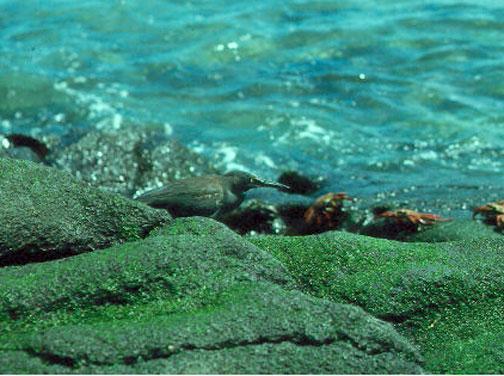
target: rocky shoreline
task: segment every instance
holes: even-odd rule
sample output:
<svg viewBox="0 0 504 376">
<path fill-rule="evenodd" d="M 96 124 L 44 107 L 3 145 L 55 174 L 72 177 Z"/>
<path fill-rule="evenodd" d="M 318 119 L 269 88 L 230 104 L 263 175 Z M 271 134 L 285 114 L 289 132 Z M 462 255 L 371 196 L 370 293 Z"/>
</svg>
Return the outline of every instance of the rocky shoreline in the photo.
<svg viewBox="0 0 504 376">
<path fill-rule="evenodd" d="M 304 236 L 261 235 L 239 235 L 224 224 L 205 217 L 173 218 L 165 211 L 156 210 L 128 198 L 134 194 L 173 179 L 216 172 L 210 163 L 170 139 L 160 140 L 156 134 L 130 132 L 126 136 L 90 134 L 46 157 L 45 164 L 0 157 L 0 290 L 0 373 L 439 373 L 503 373 L 504 237 L 480 222 L 459 220 L 439 224 L 423 232 L 396 235 L 402 242 L 340 231 Z M 263 232 L 253 228 L 241 233 L 276 233 L 266 226 Z M 257 204 L 255 213 L 264 213 L 264 204 Z M 368 227 L 370 236 L 381 230 Z M 298 197 L 298 207 L 308 204 Z M 273 212 L 288 209 L 266 208 Z"/>
</svg>

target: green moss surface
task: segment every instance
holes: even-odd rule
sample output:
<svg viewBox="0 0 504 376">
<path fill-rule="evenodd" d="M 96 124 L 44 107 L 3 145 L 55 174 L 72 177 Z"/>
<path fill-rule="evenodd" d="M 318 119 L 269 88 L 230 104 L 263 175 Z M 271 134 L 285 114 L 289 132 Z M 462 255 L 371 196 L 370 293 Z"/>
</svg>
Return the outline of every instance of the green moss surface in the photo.
<svg viewBox="0 0 504 376">
<path fill-rule="evenodd" d="M 178 219 L 169 226 L 156 231 L 146 239 L 76 256 L 62 260 L 0 269 L 0 373 L 418 373 L 422 371 L 420 357 L 416 349 L 389 324 L 377 319 L 355 306 L 344 305 L 308 296 L 297 290 L 291 277 L 281 263 L 270 254 L 254 246 L 219 223 L 205 218 Z"/>
<path fill-rule="evenodd" d="M 494 342 L 501 337 L 504 314 L 504 238 L 430 244 L 426 243 L 404 243 L 373 238 L 340 232 L 330 232 L 318 236 L 292 237 L 260 236 L 248 238 L 252 243 L 270 252 L 285 265 L 304 291 L 313 295 L 334 301 L 355 304 L 376 316 L 395 324 L 396 328 L 418 345 L 426 360 L 426 369 L 431 372 L 462 373 L 466 372 L 499 373 L 504 372 L 502 360 L 504 355 L 503 347 L 486 347 L 486 341 Z M 471 327 L 471 332 L 455 330 L 458 326 Z"/>
<path fill-rule="evenodd" d="M 476 239 L 499 239 L 503 236 L 493 227 L 476 220 L 466 219 L 464 220 L 456 220 L 448 222 L 440 223 L 427 227 L 422 231 L 406 236 L 404 240 L 415 242 L 436 242 L 459 241 L 472 241 Z"/>
<path fill-rule="evenodd" d="M 407 242 L 427 242 L 432 243 L 437 242 L 458 241 L 480 239 L 500 238 L 502 236 L 498 230 L 496 230 L 494 226 L 490 226 L 479 221 L 468 219 L 461 219 L 445 222 L 439 222 L 432 225 L 423 225 L 418 228 L 413 225 L 399 225 L 393 221 L 383 219 L 366 226 L 358 231 L 362 234 L 375 237 L 402 241 Z"/>
<path fill-rule="evenodd" d="M 107 193 L 91 187 L 60 171 L 31 162 L 0 158 L 0 224 L 0 265 L 21 264 L 34 261 L 41 261 L 59 258 L 109 246 L 114 243 L 137 239 L 144 236 L 155 227 L 168 223 L 172 219 L 166 211 L 155 210 L 147 206 L 118 195 Z"/>
</svg>

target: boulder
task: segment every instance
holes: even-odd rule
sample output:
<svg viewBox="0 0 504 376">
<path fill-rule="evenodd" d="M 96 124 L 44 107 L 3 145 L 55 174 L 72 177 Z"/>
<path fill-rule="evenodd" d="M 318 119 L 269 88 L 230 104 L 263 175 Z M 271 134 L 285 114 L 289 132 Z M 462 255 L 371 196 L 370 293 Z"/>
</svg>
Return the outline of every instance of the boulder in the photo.
<svg viewBox="0 0 504 376">
<path fill-rule="evenodd" d="M 106 247 L 116 242 L 121 242 L 142 237 L 154 228 L 170 221 L 171 217 L 167 212 L 155 210 L 140 203 L 129 200 L 119 195 L 103 192 L 77 180 L 68 174 L 42 165 L 26 161 L 7 159 L 0 159 L 0 224 L 0 265 L 17 264 L 58 258 Z"/>
<path fill-rule="evenodd" d="M 404 238 L 405 241 L 416 242 L 437 242 L 458 241 L 462 241 L 466 240 L 471 241 L 475 239 L 498 239 L 504 237 L 500 233 L 496 231 L 494 227 L 471 219 L 462 219 L 443 223 L 439 223 L 433 226 L 426 228 L 422 231 L 410 234 Z"/>
<path fill-rule="evenodd" d="M 157 187 L 172 181 L 189 177 L 217 173 L 216 169 L 204 158 L 173 139 L 168 138 L 158 131 L 143 131 L 135 129 L 126 129 L 121 131 L 109 132 L 90 132 L 75 143 L 55 153 L 50 163 L 54 166 L 71 173 L 79 179 L 109 191 L 131 196 L 136 192 L 140 192 Z"/>
<path fill-rule="evenodd" d="M 254 246 L 218 222 L 204 218 L 184 218 L 153 232 L 145 239 L 114 246 L 99 252 L 86 253 L 63 260 L 0 269 L 0 373 L 367 373 L 422 373 L 421 359 L 416 349 L 389 324 L 373 317 L 359 308 L 308 296 L 299 291 L 281 263 L 267 252 Z"/>
<path fill-rule="evenodd" d="M 338 304 L 306 296 L 296 291 L 287 291 L 269 283 L 240 284 L 229 290 L 209 307 L 186 313 L 147 315 L 133 322 L 121 321 L 58 326 L 24 338 L 19 350 L 0 353 L 0 371 L 11 373 L 20 372 L 83 373 L 213 374 L 298 373 L 312 374 L 342 373 L 421 373 L 420 358 L 415 349 L 388 324 L 372 317 L 357 307 Z"/>
<path fill-rule="evenodd" d="M 247 238 L 257 246 L 270 252 L 286 266 L 304 292 L 339 303 L 355 304 L 379 318 L 394 324 L 397 329 L 418 345 L 425 358 L 425 369 L 432 373 L 503 373 L 504 347 L 487 345 L 502 343 L 504 298 L 504 237 L 483 237 L 443 243 L 405 243 L 334 231 L 322 234 L 302 237 L 258 236 Z"/>
<path fill-rule="evenodd" d="M 458 219 L 448 222 L 441 222 L 430 225 L 424 225 L 419 228 L 415 225 L 398 225 L 392 221 L 380 220 L 363 227 L 360 231 L 364 235 L 408 242 L 438 242 L 455 241 L 470 240 L 479 238 L 483 239 L 490 238 L 498 238 L 502 235 L 497 232 L 492 226 L 486 225 L 478 221 L 467 219 Z"/>
</svg>

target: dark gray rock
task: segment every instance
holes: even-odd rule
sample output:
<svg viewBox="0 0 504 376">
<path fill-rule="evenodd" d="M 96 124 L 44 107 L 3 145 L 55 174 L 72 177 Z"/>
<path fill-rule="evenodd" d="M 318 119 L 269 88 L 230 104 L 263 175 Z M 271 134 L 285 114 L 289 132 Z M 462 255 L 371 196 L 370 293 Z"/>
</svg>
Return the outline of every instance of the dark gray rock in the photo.
<svg viewBox="0 0 504 376">
<path fill-rule="evenodd" d="M 189 177 L 215 173 L 216 169 L 201 156 L 174 140 L 165 136 L 160 132 L 131 129 L 125 129 L 117 132 L 91 132 L 77 142 L 58 152 L 53 156 L 52 165 L 71 173 L 81 180 L 85 181 L 109 191 L 131 196 L 136 192 L 142 192 L 165 184 L 172 181 Z"/>
<path fill-rule="evenodd" d="M 257 200 L 253 199 L 245 202 L 238 208 L 231 212 L 220 216 L 219 219 L 220 220 L 234 230 L 240 234 L 286 234 L 287 230 L 287 227 L 277 208 L 273 205 L 269 205 Z"/>
<path fill-rule="evenodd" d="M 8 135 L 0 135 L 0 157 L 5 158 L 9 158 L 27 160 L 35 162 L 42 162 L 48 154 L 49 150 L 45 143 L 27 135 L 17 134 L 10 134 Z"/>
<path fill-rule="evenodd" d="M 57 258 L 105 247 L 115 242 L 120 242 L 144 236 L 152 229 L 171 220 L 170 215 L 163 211 L 158 211 L 115 194 L 111 194 L 95 189 L 63 172 L 31 162 L 8 159 L 0 159 L 0 224 L 0 265 L 25 263 L 31 261 L 39 261 Z"/>
</svg>

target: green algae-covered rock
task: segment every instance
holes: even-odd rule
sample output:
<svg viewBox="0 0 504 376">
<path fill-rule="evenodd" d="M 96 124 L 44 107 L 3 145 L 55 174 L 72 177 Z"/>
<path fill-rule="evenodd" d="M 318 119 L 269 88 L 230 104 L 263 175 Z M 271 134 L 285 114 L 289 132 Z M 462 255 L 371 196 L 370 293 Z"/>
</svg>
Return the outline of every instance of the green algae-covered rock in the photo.
<svg viewBox="0 0 504 376">
<path fill-rule="evenodd" d="M 279 261 L 268 253 L 254 246 L 214 220 L 202 218 L 189 219 L 178 219 L 164 231 L 169 234 L 155 233 L 145 239 L 114 246 L 103 251 L 79 255 L 67 259 L 41 264 L 31 264 L 0 269 L 0 320 L 25 318 L 37 313 L 50 312 L 60 309 L 71 310 L 111 304 L 130 304 L 143 299 L 147 301 L 157 296 L 169 299 L 186 298 L 206 291 L 213 294 L 241 280 L 252 281 L 265 279 L 283 285 L 293 285 L 291 278 Z M 181 234 L 183 227 L 200 227 L 202 234 L 214 232 L 213 236 L 207 235 Z"/>
<path fill-rule="evenodd" d="M 359 231 L 364 235 L 408 242 L 436 242 L 457 241 L 478 239 L 497 238 L 502 235 L 497 232 L 493 227 L 486 225 L 478 221 L 467 219 L 459 219 L 451 221 L 434 223 L 433 225 L 428 225 L 420 226 L 419 230 L 415 225 L 410 224 L 406 225 L 400 225 L 392 221 L 382 220 L 366 226 Z"/>
<path fill-rule="evenodd" d="M 404 240 L 412 242 L 437 242 L 458 241 L 479 239 L 502 238 L 502 234 L 497 233 L 494 228 L 478 221 L 468 219 L 466 220 L 456 220 L 442 223 L 438 223 L 432 226 L 426 228 L 422 231 L 407 235 Z"/>
<path fill-rule="evenodd" d="M 371 316 L 359 308 L 310 297 L 294 289 L 292 281 L 282 264 L 268 253 L 254 246 L 215 221 L 202 218 L 176 219 L 171 225 L 154 232 L 146 239 L 115 246 L 102 251 L 83 254 L 63 260 L 0 269 L 0 373 L 338 373 L 418 373 L 422 371 L 418 352 L 388 324 Z"/>
<path fill-rule="evenodd" d="M 242 284 L 228 291 L 213 302 L 212 307 L 180 314 L 149 316 L 135 322 L 119 321 L 55 327 L 24 338 L 17 353 L 32 355 L 20 363 L 16 361 L 16 353 L 0 353 L 0 370 L 14 372 L 142 373 L 398 373 L 417 373 L 422 371 L 418 365 L 419 357 L 413 347 L 393 330 L 392 326 L 372 317 L 357 307 L 311 298 L 295 291 L 286 291 L 270 283 Z"/>
<path fill-rule="evenodd" d="M 103 192 L 78 181 L 66 173 L 31 162 L 8 159 L 0 159 L 0 260 L 0 264 L 21 263 L 57 258 L 105 247 L 113 243 L 142 237 L 155 227 L 170 221 L 171 217 L 164 211 L 159 211 L 120 196 Z"/>
<path fill-rule="evenodd" d="M 463 373 L 504 373 L 503 363 L 504 349 L 500 346 L 487 347 L 487 343 L 498 343 L 504 330 L 504 237 L 441 243 L 404 243 L 339 232 L 331 232 L 316 236 L 296 237 L 277 237 L 273 236 L 249 237 L 250 241 L 275 255 L 286 266 L 305 292 L 340 303 L 350 303 L 358 305 L 374 315 L 395 324 L 397 329 L 418 345 L 426 360 L 426 369 L 432 372 Z"/>
</svg>

